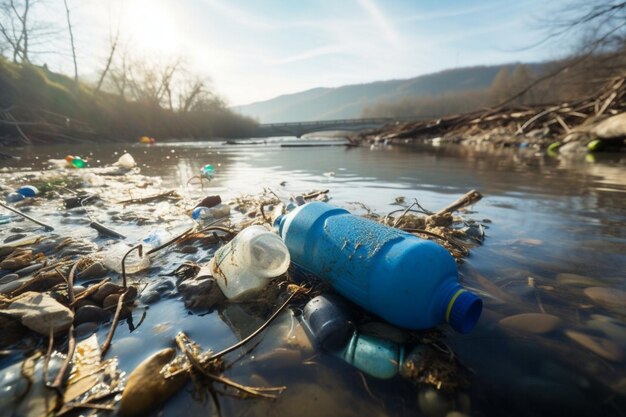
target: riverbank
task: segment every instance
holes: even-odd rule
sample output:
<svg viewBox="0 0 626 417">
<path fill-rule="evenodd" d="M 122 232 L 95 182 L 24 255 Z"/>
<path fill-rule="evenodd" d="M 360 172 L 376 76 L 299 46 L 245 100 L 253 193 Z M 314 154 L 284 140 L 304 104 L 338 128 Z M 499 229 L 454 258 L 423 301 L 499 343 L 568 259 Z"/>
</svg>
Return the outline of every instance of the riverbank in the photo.
<svg viewBox="0 0 626 417">
<path fill-rule="evenodd" d="M 605 150 L 624 150 L 626 135 L 626 78 L 620 77 L 612 80 L 604 89 L 594 96 L 579 100 L 555 104 L 533 106 L 505 107 L 458 115 L 449 116 L 434 120 L 407 122 L 403 123 L 399 122 L 351 136 L 351 140 L 358 142 L 366 142 L 371 144 L 417 141 L 431 142 L 435 144 L 450 143 L 457 143 L 469 146 L 516 147 L 529 147 L 556 153 L 575 154 Z"/>
</svg>

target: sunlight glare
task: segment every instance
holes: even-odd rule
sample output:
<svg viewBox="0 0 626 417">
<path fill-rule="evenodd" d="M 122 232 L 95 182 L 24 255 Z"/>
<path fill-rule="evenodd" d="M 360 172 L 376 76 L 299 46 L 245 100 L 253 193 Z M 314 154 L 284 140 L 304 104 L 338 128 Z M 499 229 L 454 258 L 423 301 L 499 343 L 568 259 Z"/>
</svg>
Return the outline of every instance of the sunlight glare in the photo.
<svg viewBox="0 0 626 417">
<path fill-rule="evenodd" d="M 127 33 L 131 34 L 130 38 L 134 44 L 144 52 L 151 53 L 160 52 L 158 53 L 179 54 L 183 43 L 181 33 L 176 21 L 175 13 L 159 2 L 144 0 L 137 0 L 130 3 L 125 13 L 124 24 Z"/>
</svg>

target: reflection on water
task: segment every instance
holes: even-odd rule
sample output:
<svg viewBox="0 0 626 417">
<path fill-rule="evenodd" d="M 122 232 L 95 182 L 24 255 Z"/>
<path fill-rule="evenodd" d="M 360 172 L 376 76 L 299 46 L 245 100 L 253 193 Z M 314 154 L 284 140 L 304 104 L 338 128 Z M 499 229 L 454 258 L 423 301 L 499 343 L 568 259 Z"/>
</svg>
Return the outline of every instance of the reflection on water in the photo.
<svg viewBox="0 0 626 417">
<path fill-rule="evenodd" d="M 471 371 L 469 398 L 432 398 L 431 394 L 398 379 L 387 381 L 366 380 L 336 359 L 323 356 L 303 366 L 302 359 L 278 358 L 274 368 L 255 370 L 256 382 L 290 386 L 279 402 L 223 400 L 223 415 L 421 415 L 444 417 L 453 403 L 467 402 L 463 412 L 475 415 L 623 415 L 626 392 L 625 353 L 626 349 L 626 300 L 591 297 L 588 287 L 609 287 L 618 294 L 626 289 L 626 167 L 624 156 L 608 156 L 591 160 L 570 161 L 508 150 L 486 152 L 464 147 L 299 148 L 280 148 L 280 140 L 261 145 L 228 146 L 217 143 L 167 143 L 152 147 L 126 146 L 147 175 L 161 175 L 165 188 L 183 187 L 208 162 L 216 167 L 216 176 L 203 193 L 218 193 L 226 198 L 270 188 L 282 196 L 323 188 L 330 189 L 331 202 L 361 211 L 353 202 L 360 202 L 380 214 L 393 210 L 395 197 L 416 198 L 426 208 L 439 209 L 470 189 L 477 189 L 485 196 L 471 216 L 477 220 L 488 219 L 487 240 L 482 247 L 475 248 L 460 270 L 465 284 L 484 295 L 486 303 L 484 315 L 473 334 L 462 336 L 449 333 L 444 340 Z M 145 328 L 158 328 L 151 351 L 166 345 L 183 323 L 191 337 L 206 346 L 225 346 L 236 338 L 221 322 L 188 315 L 179 303 L 158 303 L 148 311 Z M 559 323 L 547 331 L 532 331 L 521 317 L 519 326 L 503 326 L 501 319 L 525 313 L 540 313 L 558 317 Z M 167 406 L 165 416 L 199 413 L 211 408 L 210 402 L 191 401 L 191 392 L 182 392 Z M 40 168 L 47 158 L 63 158 L 68 151 L 64 148 L 15 150 L 24 159 L 12 164 Z M 91 155 L 94 165 L 113 163 L 125 148 L 113 145 L 88 148 L 72 148 L 72 154 Z M 252 379 L 243 364 L 232 373 Z M 260 343 L 259 350 L 271 349 L 272 342 L 266 337 Z M 136 362 L 129 358 L 120 365 L 131 370 Z M 145 348 L 137 341 L 137 356 Z"/>
</svg>

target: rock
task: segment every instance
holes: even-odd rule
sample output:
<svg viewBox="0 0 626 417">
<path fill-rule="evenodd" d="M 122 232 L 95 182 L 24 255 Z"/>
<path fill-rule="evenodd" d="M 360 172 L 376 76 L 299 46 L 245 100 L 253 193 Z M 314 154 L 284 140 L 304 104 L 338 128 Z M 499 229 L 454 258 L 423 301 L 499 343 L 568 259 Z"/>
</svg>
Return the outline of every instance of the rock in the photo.
<svg viewBox="0 0 626 417">
<path fill-rule="evenodd" d="M 106 297 L 110 296 L 109 295 L 123 292 L 124 288 L 121 286 L 108 282 L 107 282 L 94 293 L 91 297 L 93 300 L 99 303 L 102 303 Z"/>
<path fill-rule="evenodd" d="M 4 294 L 8 294 L 16 290 L 21 287 L 32 279 L 31 277 L 22 277 L 24 278 L 19 278 L 9 282 L 7 282 L 4 284 L 0 284 L 0 293 Z"/>
<path fill-rule="evenodd" d="M 626 292 L 614 288 L 598 287 L 591 287 L 584 290 L 585 295 L 586 295 L 599 305 L 607 309 L 621 314 L 626 315 Z"/>
<path fill-rule="evenodd" d="M 149 290 L 145 292 L 140 296 L 140 301 L 144 304 L 150 304 L 155 302 L 159 300 L 161 296 L 160 295 L 156 290 Z"/>
<path fill-rule="evenodd" d="M 271 375 L 277 371 L 296 367 L 302 363 L 301 351 L 279 347 L 263 353 L 254 356 L 250 358 L 256 370 Z"/>
<path fill-rule="evenodd" d="M 78 309 L 75 314 L 74 321 L 74 325 L 79 325 L 83 323 L 92 322 L 97 322 L 95 323 L 103 322 L 109 320 L 111 313 L 99 307 L 95 306 L 86 305 Z"/>
<path fill-rule="evenodd" d="M 610 340 L 604 338 L 592 336 L 575 331 L 569 330 L 564 333 L 569 337 L 569 338 L 596 354 L 608 360 L 615 362 L 621 362 L 624 358 L 624 352 L 620 347 L 620 346 Z"/>
<path fill-rule="evenodd" d="M 538 334 L 548 333 L 556 329 L 560 324 L 562 320 L 557 317 L 549 314 L 541 313 L 524 313 L 504 318 L 499 321 L 500 326 L 508 329 Z"/>
<path fill-rule="evenodd" d="M 187 379 L 187 373 L 182 373 L 174 377 L 166 379 L 161 372 L 162 368 L 170 362 L 176 355 L 176 351 L 171 348 L 167 348 L 158 352 L 146 359 L 133 370 L 129 376 L 121 399 L 119 413 L 122 416 L 128 417 L 137 416 L 144 416 L 154 407 L 163 403 L 172 395 L 178 391 L 185 383 Z"/>
<path fill-rule="evenodd" d="M 21 239 L 27 236 L 27 234 L 23 233 L 18 233 L 8 236 L 4 241 L 4 243 L 8 243 L 13 241 Z"/>
<path fill-rule="evenodd" d="M 93 322 L 86 322 L 76 326 L 74 330 L 76 338 L 80 340 L 84 339 L 92 335 L 99 327 L 99 323 Z"/>
<path fill-rule="evenodd" d="M 13 273 L 3 276 L 0 280 L 0 285 L 9 283 L 19 278 L 19 276 L 20 275 Z"/>
<path fill-rule="evenodd" d="M 100 262 L 94 262 L 86 268 L 78 273 L 76 277 L 79 279 L 88 279 L 99 278 L 103 277 L 108 274 L 109 270 Z"/>
<path fill-rule="evenodd" d="M 25 267 L 14 272 L 16 274 L 20 276 L 26 276 L 42 268 L 45 265 L 42 263 L 35 263 L 35 264 Z"/>
<path fill-rule="evenodd" d="M 594 329 L 601 330 L 608 337 L 619 344 L 626 346 L 626 324 L 622 321 L 606 316 L 594 314 L 590 317 L 593 318 L 586 323 L 586 325 Z"/>
<path fill-rule="evenodd" d="M 570 273 L 559 273 L 556 277 L 556 282 L 563 285 L 582 286 L 600 286 L 604 284 L 600 281 L 593 278 L 581 275 Z"/>
<path fill-rule="evenodd" d="M 423 414 L 427 417 L 445 417 L 448 412 L 453 408 L 452 402 L 444 396 L 442 392 L 431 387 L 427 387 L 419 391 L 418 396 L 418 405 Z"/>
<path fill-rule="evenodd" d="M 28 391 L 30 385 L 27 379 L 23 377 L 21 373 L 22 363 L 19 362 L 0 370 L 0 391 L 3 395 L 0 395 L 0 410 L 9 410 L 9 416 L 14 402 L 23 397 Z"/>
<path fill-rule="evenodd" d="M 19 319 L 23 325 L 40 334 L 48 337 L 50 333 L 50 328 L 55 333 L 66 330 L 71 326 L 74 318 L 72 311 L 58 302 L 53 298 L 46 294 L 41 294 L 34 292 L 26 292 L 15 299 L 4 313 L 12 317 Z"/>
<path fill-rule="evenodd" d="M 209 309 L 226 299 L 216 282 L 214 278 L 208 278 L 187 280 L 181 283 L 178 287 L 179 291 L 183 295 L 185 304 L 188 308 L 195 309 Z"/>
<path fill-rule="evenodd" d="M 626 137 L 626 113 L 623 113 L 610 117 L 597 125 L 592 129 L 592 133 L 596 136 L 602 139 L 610 139 Z"/>
</svg>

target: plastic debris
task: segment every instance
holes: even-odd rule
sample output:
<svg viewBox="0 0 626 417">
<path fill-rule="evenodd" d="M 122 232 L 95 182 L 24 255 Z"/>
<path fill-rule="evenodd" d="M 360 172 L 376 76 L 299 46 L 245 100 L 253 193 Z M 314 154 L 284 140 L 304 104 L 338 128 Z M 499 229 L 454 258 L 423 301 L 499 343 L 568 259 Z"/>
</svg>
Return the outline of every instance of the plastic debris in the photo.
<svg viewBox="0 0 626 417">
<path fill-rule="evenodd" d="M 280 237 L 261 226 L 255 225 L 245 229 L 226 245 L 220 248 L 210 262 L 209 268 L 223 293 L 230 299 L 243 298 L 263 288 L 270 280 L 283 274 L 287 271 L 290 263 L 290 253 Z"/>
<path fill-rule="evenodd" d="M 25 197 L 35 197 L 39 192 L 37 188 L 33 186 L 29 185 L 25 185 L 27 186 L 22 186 L 18 188 L 17 192 Z"/>
<path fill-rule="evenodd" d="M 290 213 L 277 219 L 278 230 L 288 248 L 294 263 L 330 283 L 339 293 L 369 311 L 398 326 L 411 329 L 429 329 L 446 322 L 461 333 L 469 332 L 475 325 L 481 315 L 482 301 L 477 296 L 461 287 L 458 282 L 458 272 L 454 259 L 446 249 L 431 241 L 423 240 L 411 234 L 351 214 L 346 210 L 321 202 L 313 202 L 299 207 Z M 357 287 L 354 277 L 359 277 Z"/>
<path fill-rule="evenodd" d="M 76 168 L 84 168 L 86 165 L 86 161 L 81 158 L 82 157 L 76 156 L 72 158 L 71 165 Z"/>
<path fill-rule="evenodd" d="M 25 198 L 24 195 L 21 194 L 16 192 L 11 192 L 5 197 L 5 201 L 8 203 L 13 203 L 18 202 L 24 199 Z"/>
<path fill-rule="evenodd" d="M 219 204 L 211 208 L 207 207 L 197 207 L 193 210 L 191 215 L 192 219 L 196 221 L 201 224 L 206 223 L 221 218 L 228 217 L 230 214 L 230 206 L 225 204 Z"/>
<path fill-rule="evenodd" d="M 136 166 L 136 162 L 132 156 L 128 153 L 124 153 L 118 160 L 115 164 L 119 166 L 126 169 L 131 169 L 135 167 Z"/>
<path fill-rule="evenodd" d="M 213 165 L 210 164 L 204 165 L 201 170 L 201 176 L 208 180 L 212 180 L 215 174 L 215 169 Z"/>
</svg>

